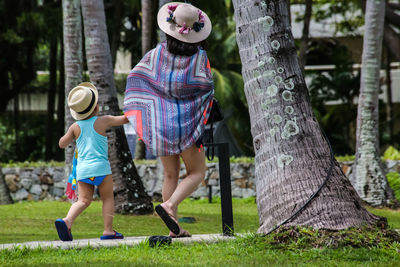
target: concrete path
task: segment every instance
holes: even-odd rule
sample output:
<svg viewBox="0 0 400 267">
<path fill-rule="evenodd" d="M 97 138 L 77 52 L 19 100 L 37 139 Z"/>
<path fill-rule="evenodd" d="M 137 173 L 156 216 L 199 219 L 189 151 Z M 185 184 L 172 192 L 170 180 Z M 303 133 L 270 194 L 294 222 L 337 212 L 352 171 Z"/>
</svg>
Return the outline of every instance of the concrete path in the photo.
<svg viewBox="0 0 400 267">
<path fill-rule="evenodd" d="M 149 236 L 142 236 L 140 237 L 126 237 L 121 240 L 100 240 L 99 238 L 91 239 L 80 239 L 69 242 L 55 241 L 38 241 L 19 243 L 4 244 L 0 244 L 0 250 L 6 249 L 21 248 L 28 248 L 32 249 L 37 248 L 45 248 L 64 249 L 81 248 L 90 247 L 94 248 L 109 247 L 117 247 L 122 245 L 133 246 L 138 244 L 146 240 Z M 201 235 L 193 235 L 192 237 L 180 238 L 173 238 L 172 242 L 192 243 L 197 242 L 213 243 L 213 242 L 229 240 L 233 239 L 235 237 L 224 236 L 221 234 L 203 234 Z"/>
</svg>

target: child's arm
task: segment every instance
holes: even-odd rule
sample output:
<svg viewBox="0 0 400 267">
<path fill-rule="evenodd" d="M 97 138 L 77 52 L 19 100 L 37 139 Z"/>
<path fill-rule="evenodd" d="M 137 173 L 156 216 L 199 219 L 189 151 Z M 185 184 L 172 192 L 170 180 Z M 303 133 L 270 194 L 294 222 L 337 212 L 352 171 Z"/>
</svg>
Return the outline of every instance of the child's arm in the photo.
<svg viewBox="0 0 400 267">
<path fill-rule="evenodd" d="M 109 127 L 115 126 L 119 126 L 128 123 L 129 121 L 126 116 L 123 115 L 119 116 L 115 116 L 107 115 L 102 117 L 107 125 L 107 129 Z"/>
<path fill-rule="evenodd" d="M 64 136 L 60 138 L 59 143 L 59 147 L 63 149 L 64 148 L 65 148 L 76 138 L 75 134 L 76 128 L 77 125 L 75 123 L 71 125 L 68 130 Z"/>
</svg>

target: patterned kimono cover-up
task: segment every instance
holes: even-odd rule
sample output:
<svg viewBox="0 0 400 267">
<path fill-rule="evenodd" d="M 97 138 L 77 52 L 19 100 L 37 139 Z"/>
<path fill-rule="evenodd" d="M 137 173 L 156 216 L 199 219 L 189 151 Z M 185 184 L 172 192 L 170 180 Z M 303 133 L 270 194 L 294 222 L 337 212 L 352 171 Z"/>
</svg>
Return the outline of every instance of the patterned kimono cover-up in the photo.
<svg viewBox="0 0 400 267">
<path fill-rule="evenodd" d="M 201 137 L 211 109 L 214 90 L 213 82 L 208 59 L 205 51 L 201 49 L 192 56 L 180 56 L 169 53 L 165 41 L 146 54 L 130 73 L 127 80 L 124 103 L 124 112 L 134 127 L 140 139 L 144 141 L 147 150 L 154 155 L 162 156 L 178 154 L 195 144 Z"/>
</svg>

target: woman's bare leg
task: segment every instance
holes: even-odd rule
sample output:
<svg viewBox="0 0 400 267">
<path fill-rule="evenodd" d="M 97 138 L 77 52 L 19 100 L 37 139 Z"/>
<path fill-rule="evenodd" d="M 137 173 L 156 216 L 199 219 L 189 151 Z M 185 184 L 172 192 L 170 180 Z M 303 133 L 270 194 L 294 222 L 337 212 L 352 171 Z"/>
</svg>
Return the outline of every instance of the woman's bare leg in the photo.
<svg viewBox="0 0 400 267">
<path fill-rule="evenodd" d="M 114 215 L 114 203 L 113 182 L 112 175 L 107 175 L 103 181 L 99 186 L 99 191 L 102 201 L 102 209 L 104 226 L 104 230 L 103 235 L 113 235 L 114 233 L 113 227 L 112 227 Z"/>
<path fill-rule="evenodd" d="M 66 217 L 64 218 L 63 219 L 69 229 L 70 229 L 75 219 L 90 205 L 93 198 L 94 188 L 94 186 L 83 182 L 78 181 L 78 193 L 79 193 L 77 202 L 73 203 Z"/>
<path fill-rule="evenodd" d="M 170 198 L 176 189 L 178 184 L 180 167 L 180 159 L 179 155 L 171 155 L 173 156 L 168 156 L 160 157 L 164 170 L 164 177 L 162 191 L 163 202 L 165 202 L 170 199 Z M 170 211 L 170 213 L 174 215 L 176 218 L 177 212 L 176 208 L 175 210 Z"/>
<path fill-rule="evenodd" d="M 187 172 L 187 176 L 180 182 L 171 196 L 168 200 L 162 203 L 163 208 L 169 213 L 170 213 L 176 217 L 176 213 L 178 205 L 187 197 L 196 190 L 199 184 L 203 181 L 205 174 L 206 168 L 204 150 L 199 151 L 199 150 L 194 144 L 192 147 L 186 150 L 181 153 Z"/>
</svg>

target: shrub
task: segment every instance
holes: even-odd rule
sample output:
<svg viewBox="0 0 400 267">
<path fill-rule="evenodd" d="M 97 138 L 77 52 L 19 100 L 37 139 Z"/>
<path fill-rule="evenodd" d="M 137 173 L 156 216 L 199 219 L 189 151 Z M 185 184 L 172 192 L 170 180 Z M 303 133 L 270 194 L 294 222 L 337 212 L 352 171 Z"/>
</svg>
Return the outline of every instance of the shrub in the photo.
<svg viewBox="0 0 400 267">
<path fill-rule="evenodd" d="M 391 172 L 387 174 L 387 179 L 390 186 L 393 190 L 396 198 L 399 202 L 400 200 L 400 174 L 396 172 Z"/>
</svg>

